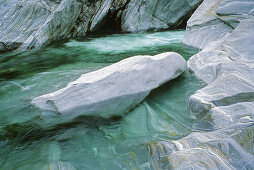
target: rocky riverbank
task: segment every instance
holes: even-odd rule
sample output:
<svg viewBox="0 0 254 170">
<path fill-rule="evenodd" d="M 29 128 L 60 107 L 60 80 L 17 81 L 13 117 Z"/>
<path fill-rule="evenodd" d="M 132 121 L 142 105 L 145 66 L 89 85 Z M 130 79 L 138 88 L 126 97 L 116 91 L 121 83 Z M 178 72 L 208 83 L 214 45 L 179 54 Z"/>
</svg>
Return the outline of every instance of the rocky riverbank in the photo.
<svg viewBox="0 0 254 170">
<path fill-rule="evenodd" d="M 152 146 L 152 152 L 156 151 L 160 148 L 165 148 L 152 158 L 155 167 L 160 167 L 182 169 L 254 169 L 254 114 L 253 110 L 254 102 L 254 76 L 253 78 L 254 66 L 254 2 L 250 0 L 239 1 L 225 0 L 205 0 L 192 16 L 188 22 L 184 43 L 190 46 L 202 49 L 202 51 L 190 58 L 188 62 L 188 69 L 207 84 L 207 86 L 199 90 L 189 98 L 189 108 L 198 121 L 196 129 L 207 129 L 207 132 L 195 132 L 180 140 L 171 142 L 163 142 Z"/>
</svg>

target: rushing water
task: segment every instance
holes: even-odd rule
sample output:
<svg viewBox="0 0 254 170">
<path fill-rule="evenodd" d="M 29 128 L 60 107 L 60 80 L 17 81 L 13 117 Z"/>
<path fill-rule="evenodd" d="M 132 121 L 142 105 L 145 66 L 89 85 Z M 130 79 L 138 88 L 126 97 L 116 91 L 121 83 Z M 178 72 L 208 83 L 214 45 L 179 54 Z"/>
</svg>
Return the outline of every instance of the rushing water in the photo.
<svg viewBox="0 0 254 170">
<path fill-rule="evenodd" d="M 22 53 L 15 52 L 0 54 L 0 169 L 40 169 L 49 165 L 54 166 L 58 161 L 58 166 L 72 166 L 78 169 L 150 169 L 148 144 L 156 141 L 177 139 L 187 135 L 192 132 L 195 121 L 188 111 L 186 104 L 188 97 L 203 85 L 187 72 L 178 78 L 153 91 L 146 100 L 130 112 L 122 116 L 109 119 L 102 119 L 98 117 L 80 117 L 70 122 L 65 122 L 59 117 L 50 116 L 35 108 L 30 103 L 33 98 L 43 94 L 51 92 L 63 87 L 83 74 L 106 66 L 125 58 L 136 55 L 151 55 L 171 51 L 180 53 L 186 60 L 197 52 L 181 45 L 184 31 L 169 31 L 167 32 L 131 34 L 119 34 L 102 36 L 56 43 L 46 48 Z"/>
</svg>

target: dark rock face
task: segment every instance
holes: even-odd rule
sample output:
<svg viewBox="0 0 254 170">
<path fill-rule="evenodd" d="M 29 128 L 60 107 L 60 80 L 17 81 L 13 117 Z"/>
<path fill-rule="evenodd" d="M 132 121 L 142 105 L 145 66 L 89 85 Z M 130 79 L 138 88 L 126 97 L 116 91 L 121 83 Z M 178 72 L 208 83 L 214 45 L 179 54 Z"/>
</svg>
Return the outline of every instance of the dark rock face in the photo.
<svg viewBox="0 0 254 170">
<path fill-rule="evenodd" d="M 76 38 L 85 36 L 89 32 L 96 32 L 98 31 L 105 32 L 109 30 L 127 32 L 132 32 L 149 30 L 154 29 L 166 29 L 180 24 L 193 10 L 203 0 L 193 0 L 189 1 L 185 0 L 180 3 L 175 0 L 155 0 L 142 1 L 132 0 L 8 0 L 0 0 L 0 51 L 12 50 L 16 49 L 23 50 L 28 50 L 33 48 L 37 48 L 55 41 L 72 37 Z"/>
</svg>

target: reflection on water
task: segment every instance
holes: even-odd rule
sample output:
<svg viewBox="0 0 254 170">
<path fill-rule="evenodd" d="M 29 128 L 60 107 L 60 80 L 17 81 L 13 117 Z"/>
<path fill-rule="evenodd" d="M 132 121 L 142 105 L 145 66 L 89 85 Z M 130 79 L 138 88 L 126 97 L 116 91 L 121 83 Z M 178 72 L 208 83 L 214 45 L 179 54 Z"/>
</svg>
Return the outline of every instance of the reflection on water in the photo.
<svg viewBox="0 0 254 170">
<path fill-rule="evenodd" d="M 5 53 L 0 56 L 0 159 L 0 169 L 40 169 L 49 165 L 72 166 L 78 169 L 149 169 L 150 165 L 148 161 L 149 153 L 146 144 L 160 140 L 177 139 L 191 133 L 194 120 L 187 110 L 186 103 L 187 98 L 203 85 L 187 73 L 153 91 L 146 100 L 130 112 L 122 116 L 109 119 L 103 119 L 96 117 L 80 117 L 71 121 L 65 121 L 59 117 L 45 116 L 43 112 L 30 105 L 32 99 L 40 95 L 51 92 L 63 87 L 68 83 L 78 78 L 81 74 L 101 68 L 127 57 L 137 55 L 152 55 L 169 51 L 174 51 L 179 53 L 187 59 L 196 52 L 181 45 L 180 42 L 183 37 L 184 31 L 172 31 L 168 32 L 108 35 L 100 37 L 89 37 L 81 41 L 73 40 L 66 42 L 60 42 L 43 49 L 22 53 Z"/>
</svg>

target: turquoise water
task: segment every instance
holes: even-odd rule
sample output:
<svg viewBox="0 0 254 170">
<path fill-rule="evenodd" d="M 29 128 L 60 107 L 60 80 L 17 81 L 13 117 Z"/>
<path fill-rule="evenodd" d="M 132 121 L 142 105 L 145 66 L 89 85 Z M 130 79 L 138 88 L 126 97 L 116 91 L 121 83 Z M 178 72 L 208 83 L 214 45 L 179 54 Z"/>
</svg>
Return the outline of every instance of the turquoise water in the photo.
<svg viewBox="0 0 254 170">
<path fill-rule="evenodd" d="M 51 92 L 63 87 L 83 74 L 106 66 L 131 56 L 140 55 L 153 55 L 165 52 L 172 51 L 180 53 L 186 60 L 197 52 L 180 44 L 184 34 L 182 30 L 153 33 L 123 34 L 93 36 L 80 40 L 70 40 L 53 44 L 43 49 L 20 53 L 16 52 L 0 54 L 0 169 L 40 169 L 44 167 L 56 165 L 71 166 L 77 169 L 150 169 L 148 144 L 153 142 L 178 139 L 187 135 L 192 132 L 195 121 L 188 111 L 186 104 L 188 97 L 204 85 L 187 72 L 178 78 L 153 91 L 146 100 L 130 112 L 120 117 L 114 117 L 110 119 L 102 119 L 98 117 L 80 117 L 67 123 L 59 117 L 44 115 L 42 111 L 35 108 L 30 104 L 32 99 L 40 95 Z"/>
</svg>

